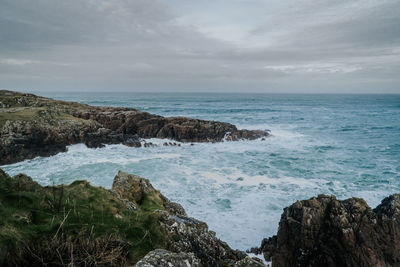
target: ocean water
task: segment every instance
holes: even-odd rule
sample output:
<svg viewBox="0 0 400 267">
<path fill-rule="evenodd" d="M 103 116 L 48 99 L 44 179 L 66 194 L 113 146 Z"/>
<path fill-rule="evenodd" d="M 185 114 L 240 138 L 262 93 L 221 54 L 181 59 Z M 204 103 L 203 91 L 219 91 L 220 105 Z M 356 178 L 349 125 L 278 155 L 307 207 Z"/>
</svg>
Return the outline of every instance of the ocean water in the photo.
<svg viewBox="0 0 400 267">
<path fill-rule="evenodd" d="M 134 173 L 147 178 L 169 198 L 182 204 L 190 216 L 204 220 L 217 235 L 235 248 L 244 249 L 259 245 L 262 239 L 276 233 L 283 208 L 300 199 L 306 199 L 319 194 L 333 194 L 342 199 L 354 196 L 364 198 L 373 208 L 386 196 L 400 191 L 400 95 L 301 95 L 279 94 L 161 94 L 131 93 L 91 93 L 59 94 L 41 93 L 45 96 L 95 105 L 134 107 L 141 110 L 165 116 L 184 116 L 229 122 L 246 129 L 270 129 L 272 136 L 263 140 L 200 144 L 184 144 L 180 147 L 163 147 L 164 140 L 150 140 L 161 145 L 153 148 L 131 148 L 120 145 L 112 145 L 99 149 L 88 149 L 82 144 L 70 146 L 67 152 L 47 158 L 39 158 L 1 167 L 11 175 L 23 172 L 33 177 L 43 185 L 69 183 L 76 179 L 87 179 L 93 184 L 110 188 L 114 177 L 118 170 Z"/>
</svg>

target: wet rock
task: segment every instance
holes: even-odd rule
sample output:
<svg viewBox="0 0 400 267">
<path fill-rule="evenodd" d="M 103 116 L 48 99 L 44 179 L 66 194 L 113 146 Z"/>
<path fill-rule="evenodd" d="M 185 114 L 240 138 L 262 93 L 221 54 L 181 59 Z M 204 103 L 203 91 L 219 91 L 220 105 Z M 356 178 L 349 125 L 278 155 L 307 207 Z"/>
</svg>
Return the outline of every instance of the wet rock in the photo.
<svg viewBox="0 0 400 267">
<path fill-rule="evenodd" d="M 145 142 L 143 146 L 146 147 L 153 147 L 158 146 L 156 145 L 151 142 Z"/>
<path fill-rule="evenodd" d="M 312 198 L 308 200 L 299 201 L 284 209 L 279 226 L 277 236 L 263 241 L 261 248 L 267 261 L 272 257 L 272 266 L 396 266 L 400 266 L 400 195 L 396 194 L 385 198 L 379 206 L 373 210 L 368 206 L 364 200 L 357 198 L 352 198 L 341 201 L 332 196 L 320 195 L 316 198 Z"/>
<path fill-rule="evenodd" d="M 122 142 L 122 144 L 123 144 L 130 147 L 135 147 L 137 148 L 142 146 L 141 143 L 141 142 L 140 138 L 136 135 L 132 137 L 127 139 L 126 141 Z"/>
<path fill-rule="evenodd" d="M 204 266 L 199 259 L 195 257 L 193 253 L 175 253 L 165 250 L 157 249 L 147 254 L 144 258 L 134 265 L 136 267 L 172 267 L 170 266 L 177 267 L 202 267 Z"/>
</svg>

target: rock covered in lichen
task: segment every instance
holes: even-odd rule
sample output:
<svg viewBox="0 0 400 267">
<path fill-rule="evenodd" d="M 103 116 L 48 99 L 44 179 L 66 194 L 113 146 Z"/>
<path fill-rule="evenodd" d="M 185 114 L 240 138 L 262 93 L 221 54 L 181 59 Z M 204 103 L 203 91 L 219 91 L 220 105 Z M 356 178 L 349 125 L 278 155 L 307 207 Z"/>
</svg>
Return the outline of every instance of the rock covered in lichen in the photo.
<svg viewBox="0 0 400 267">
<path fill-rule="evenodd" d="M 183 253 L 185 252 L 175 253 L 161 249 L 157 249 L 147 254 L 144 258 L 134 265 L 134 267 L 192 267 L 202 267 L 204 266 L 199 259 L 195 257 L 193 253 Z"/>
<path fill-rule="evenodd" d="M 207 224 L 201 221 L 185 216 L 177 215 L 173 215 L 165 211 L 157 211 L 160 215 L 160 223 L 172 237 L 176 241 L 171 244 L 170 250 L 179 251 L 192 252 L 207 266 L 219 266 L 224 263 L 229 265 L 233 265 L 237 261 L 246 257 L 245 253 L 241 251 L 232 250 L 226 243 L 218 239 L 215 232 L 209 230 Z"/>
<path fill-rule="evenodd" d="M 136 175 L 131 174 L 121 171 L 120 170 L 114 178 L 112 189 L 119 194 L 121 198 L 130 200 L 134 200 L 137 204 L 141 204 L 146 194 L 154 193 L 156 191 L 151 184 L 148 179 L 142 178 Z"/>
<path fill-rule="evenodd" d="M 120 170 L 114 178 L 112 189 L 113 192 L 117 193 L 121 200 L 136 204 L 132 205 L 141 205 L 145 199 L 145 197 L 147 201 L 152 201 L 159 204 L 161 206 L 171 214 L 176 215 L 186 216 L 186 213 L 182 206 L 178 203 L 172 202 L 153 187 L 149 180 L 138 176 L 121 171 Z"/>
<path fill-rule="evenodd" d="M 265 265 L 260 259 L 256 258 L 252 258 L 248 256 L 243 259 L 235 263 L 234 267 L 265 267 Z"/>
</svg>

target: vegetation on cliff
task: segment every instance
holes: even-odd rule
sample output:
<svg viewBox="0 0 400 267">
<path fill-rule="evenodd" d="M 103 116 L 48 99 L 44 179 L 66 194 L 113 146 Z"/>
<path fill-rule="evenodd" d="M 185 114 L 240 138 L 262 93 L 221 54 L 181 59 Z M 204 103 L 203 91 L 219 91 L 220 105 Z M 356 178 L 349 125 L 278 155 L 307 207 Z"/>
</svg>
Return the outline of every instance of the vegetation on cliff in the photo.
<svg viewBox="0 0 400 267">
<path fill-rule="evenodd" d="M 71 263 L 84 263 L 89 264 L 99 263 L 117 265 L 127 262 L 135 262 L 150 251 L 156 248 L 167 248 L 169 240 L 167 235 L 163 229 L 157 226 L 158 216 L 153 210 L 164 208 L 156 190 L 144 196 L 142 201 L 135 212 L 127 208 L 121 200 L 104 188 L 91 186 L 87 181 L 77 181 L 68 186 L 42 187 L 25 175 L 18 175 L 12 178 L 8 177 L 5 173 L 1 173 L 0 185 L 0 258 L 4 265 L 11 264 L 22 265 L 34 262 L 38 264 Z"/>
<path fill-rule="evenodd" d="M 69 185 L 65 185 L 42 187 L 27 176 L 22 174 L 10 177 L 0 169 L 0 266 L 23 266 L 27 265 L 46 266 L 97 266 L 122 266 L 135 264 L 148 253 L 156 249 L 163 249 L 171 251 L 168 255 L 179 253 L 175 258 L 182 254 L 189 253 L 202 266 L 232 266 L 246 257 L 245 253 L 230 249 L 228 245 L 216 238 L 215 233 L 208 230 L 206 223 L 187 217 L 185 211 L 179 204 L 171 202 L 158 191 L 154 189 L 147 179 L 121 172 L 115 178 L 112 190 L 92 186 L 86 181 L 76 181 Z"/>
</svg>

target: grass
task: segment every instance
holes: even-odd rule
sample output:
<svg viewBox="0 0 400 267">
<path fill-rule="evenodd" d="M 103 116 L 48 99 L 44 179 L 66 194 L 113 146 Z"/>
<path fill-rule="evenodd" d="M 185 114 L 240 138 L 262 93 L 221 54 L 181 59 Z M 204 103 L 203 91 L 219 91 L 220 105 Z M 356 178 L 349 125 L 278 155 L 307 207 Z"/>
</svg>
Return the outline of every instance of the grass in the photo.
<svg viewBox="0 0 400 267">
<path fill-rule="evenodd" d="M 43 125 L 57 126 L 57 122 L 63 121 L 84 122 L 86 120 L 79 118 L 75 117 L 69 114 L 62 112 L 57 112 L 49 113 L 50 109 L 43 107 L 33 107 L 25 108 L 21 107 L 23 108 L 18 108 L 8 109 L 4 112 L 0 112 L 0 130 L 7 121 L 17 121 L 30 122 L 34 121 L 39 122 Z"/>
<path fill-rule="evenodd" d="M 82 122 L 86 120 L 77 118 L 69 114 L 71 110 L 84 110 L 88 109 L 88 105 L 71 102 L 58 101 L 33 95 L 14 92 L 4 90 L 0 90 L 0 130 L 7 121 L 37 121 L 43 124 L 43 122 L 50 125 L 55 125 L 57 121 L 70 120 L 68 121 Z M 1 108 L 3 104 L 8 108 Z"/>
<path fill-rule="evenodd" d="M 135 263 L 150 251 L 157 248 L 168 248 L 170 238 L 163 228 L 158 225 L 158 214 L 153 210 L 164 209 L 158 192 L 147 194 L 136 212 L 126 209 L 122 202 L 111 194 L 105 188 L 91 186 L 87 181 L 76 181 L 68 186 L 42 187 L 26 176 L 21 175 L 10 178 L 4 173 L 0 171 L 0 265 L 18 265 L 35 259 L 40 263 L 39 259 L 53 261 L 59 257 L 66 261 L 71 260 L 71 255 L 75 255 L 75 263 L 80 254 L 75 250 L 76 255 L 71 252 L 71 246 L 97 247 L 101 244 L 112 247 L 108 251 L 114 251 L 115 257 L 104 254 L 100 255 L 106 259 L 113 259 L 119 266 L 124 262 Z M 53 256 L 49 251 L 59 251 L 60 257 Z M 104 265 L 114 265 L 111 261 Z M 89 262 L 85 263 L 90 266 Z"/>
<path fill-rule="evenodd" d="M 5 123 L 5 122 L 9 120 L 14 121 L 20 120 L 21 121 L 31 121 L 39 118 L 39 111 L 44 110 L 44 108 L 25 108 L 21 109 L 18 109 L 14 111 L 0 112 L 0 129 Z"/>
</svg>

